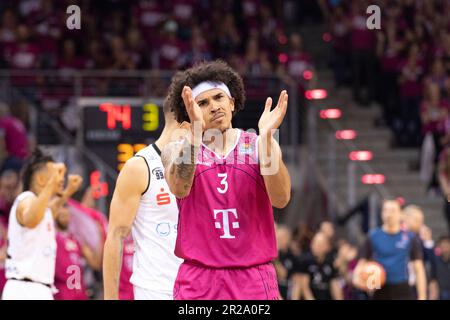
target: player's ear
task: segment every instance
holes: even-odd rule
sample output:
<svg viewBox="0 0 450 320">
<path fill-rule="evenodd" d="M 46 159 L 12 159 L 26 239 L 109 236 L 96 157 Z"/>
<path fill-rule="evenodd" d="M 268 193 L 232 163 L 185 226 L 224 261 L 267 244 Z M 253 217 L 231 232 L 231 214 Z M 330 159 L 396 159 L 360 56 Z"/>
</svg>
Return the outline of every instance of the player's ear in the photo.
<svg viewBox="0 0 450 320">
<path fill-rule="evenodd" d="M 230 98 L 231 111 L 234 112 L 235 108 L 235 100 L 234 98 Z"/>
<path fill-rule="evenodd" d="M 47 183 L 46 178 L 47 175 L 45 171 L 44 170 L 40 170 L 40 171 L 34 173 L 34 178 L 36 182 L 39 186 L 43 186 Z"/>
</svg>

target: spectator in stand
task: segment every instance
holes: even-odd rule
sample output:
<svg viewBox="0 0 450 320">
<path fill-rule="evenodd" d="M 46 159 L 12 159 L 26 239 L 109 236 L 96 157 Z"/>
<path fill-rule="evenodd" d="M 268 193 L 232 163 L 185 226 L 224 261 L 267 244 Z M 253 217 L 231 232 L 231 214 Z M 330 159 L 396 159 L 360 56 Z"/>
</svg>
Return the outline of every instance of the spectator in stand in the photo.
<svg viewBox="0 0 450 320">
<path fill-rule="evenodd" d="M 6 67 L 6 62 L 7 58 L 6 56 L 7 52 L 6 49 L 10 47 L 16 41 L 17 23 L 17 18 L 15 14 L 11 9 L 8 9 L 3 12 L 1 21 L 0 30 L 0 67 Z"/>
<path fill-rule="evenodd" d="M 85 65 L 87 69 L 104 69 L 112 63 L 109 61 L 110 57 L 105 56 L 105 48 L 102 42 L 98 39 L 94 39 L 89 42 L 87 50 L 88 51 L 87 56 L 86 65 Z"/>
<path fill-rule="evenodd" d="M 155 43 L 157 40 L 158 28 L 162 22 L 166 20 L 168 15 L 165 10 L 163 2 L 155 0 L 144 0 L 142 1 L 138 1 L 132 10 L 133 19 L 136 23 L 140 30 L 142 35 L 145 37 L 145 42 L 151 44 Z"/>
<path fill-rule="evenodd" d="M 0 103 L 0 131 L 1 135 L 0 142 L 0 153 L 2 156 L 3 163 L 1 167 L 0 172 L 10 169 L 18 171 L 21 169 L 25 159 L 28 155 L 28 141 L 27 132 L 24 124 L 15 117 L 11 115 L 9 106 L 3 103 Z"/>
<path fill-rule="evenodd" d="M 77 53 L 76 46 L 75 42 L 71 39 L 66 39 L 63 43 L 60 58 L 58 59 L 57 66 L 58 69 L 63 70 L 70 71 L 83 69 L 85 66 L 85 60 L 81 57 L 79 53 Z"/>
<path fill-rule="evenodd" d="M 6 59 L 8 63 L 10 68 L 19 69 L 34 69 L 39 68 L 40 64 L 40 52 L 39 48 L 35 42 L 31 40 L 30 31 L 28 26 L 22 24 L 17 27 L 17 41 L 12 43 L 6 50 Z"/>
<path fill-rule="evenodd" d="M 16 197 L 19 193 L 20 185 L 19 180 L 19 176 L 18 172 L 11 170 L 7 170 L 2 172 L 0 176 L 0 219 L 4 220 L 4 223 L 7 224 L 10 210 L 14 201 Z"/>
<path fill-rule="evenodd" d="M 450 75 L 450 32 L 446 32 L 448 33 L 443 34 L 442 48 L 441 55 L 447 75 Z"/>
<path fill-rule="evenodd" d="M 195 6 L 198 5 L 197 0 L 172 0 L 171 5 L 170 12 L 172 12 L 173 16 L 179 27 L 178 32 L 180 39 L 187 41 L 190 37 L 192 21 L 194 20 Z"/>
<path fill-rule="evenodd" d="M 419 108 L 422 95 L 422 82 L 424 74 L 424 62 L 421 56 L 419 47 L 416 43 L 410 47 L 407 59 L 401 70 L 399 81 L 400 87 L 400 106 L 399 115 L 394 124 L 394 129 L 397 134 L 397 143 L 401 146 L 418 146 L 421 141 L 421 129 Z"/>
<path fill-rule="evenodd" d="M 345 84 L 349 84 L 351 75 L 349 71 L 351 68 L 351 62 L 350 58 L 351 54 L 350 47 L 350 28 L 349 21 L 345 13 L 343 5 L 338 5 L 335 9 L 330 21 L 330 27 L 333 38 L 333 51 L 332 62 L 335 80 L 337 85 L 341 86 Z"/>
<path fill-rule="evenodd" d="M 113 62 L 110 68 L 116 70 L 134 70 L 136 67 L 134 61 L 130 57 L 129 53 L 127 52 L 123 38 L 119 36 L 114 36 L 111 41 L 111 47 Z"/>
<path fill-rule="evenodd" d="M 331 245 L 328 237 L 319 231 L 314 236 L 311 243 L 311 252 L 305 253 L 299 258 L 298 264 L 294 272 L 300 275 L 295 278 L 295 282 L 292 295 L 293 299 L 301 298 L 299 292 L 301 292 L 305 300 L 343 300 L 343 292 L 338 277 L 340 276 L 334 266 L 334 261 L 330 254 L 331 250 Z"/>
<path fill-rule="evenodd" d="M 435 299 L 450 300 L 450 236 L 446 236 L 440 238 L 437 243 L 436 254 L 431 274 L 431 286 L 435 287 L 436 296 L 430 298 Z"/>
<path fill-rule="evenodd" d="M 158 48 L 157 52 L 158 56 L 158 69 L 166 70 L 169 69 L 177 69 L 180 57 L 182 56 L 184 49 L 183 43 L 177 38 L 178 24 L 173 20 L 168 20 L 164 26 L 163 32 L 159 41 L 158 42 Z"/>
<path fill-rule="evenodd" d="M 34 26 L 36 42 L 38 43 L 41 55 L 42 55 L 41 64 L 42 62 L 42 68 L 48 68 L 56 66 L 58 55 L 58 41 L 60 41 L 62 32 L 61 30 L 63 25 L 61 22 L 62 18 L 55 7 L 54 1 L 50 0 L 43 0 L 41 7 L 30 14 L 27 20 L 27 25 Z"/>
<path fill-rule="evenodd" d="M 181 69 L 188 68 L 200 62 L 204 61 L 208 61 L 212 59 L 212 56 L 207 42 L 200 27 L 198 26 L 193 26 L 192 31 L 192 37 L 190 42 L 191 46 L 190 50 L 184 54 L 183 54 L 178 63 L 178 64 Z"/>
<path fill-rule="evenodd" d="M 432 85 L 436 85 L 439 89 L 440 93 L 445 96 L 447 89 L 450 85 L 450 77 L 446 72 L 442 58 L 435 58 L 431 65 L 430 72 L 426 77 L 424 81 L 424 85 L 427 86 Z"/>
<path fill-rule="evenodd" d="M 283 225 L 279 225 L 276 230 L 277 241 L 278 249 L 278 257 L 274 264 L 277 273 L 279 288 L 281 296 L 284 300 L 290 299 L 291 279 L 293 273 L 293 269 L 296 261 L 296 257 L 293 254 L 290 249 L 291 237 L 291 232 L 287 227 Z"/>
<path fill-rule="evenodd" d="M 271 54 L 275 54 L 277 50 L 279 43 L 287 40 L 281 40 L 286 38 L 283 33 L 283 29 L 280 22 L 273 16 L 272 9 L 267 5 L 262 5 L 260 9 L 260 32 L 261 34 L 260 38 L 262 47 L 266 50 Z"/>
<path fill-rule="evenodd" d="M 236 25 L 236 21 L 232 13 L 227 13 L 223 19 L 221 11 L 214 11 L 218 16 L 217 22 L 219 27 L 217 28 L 215 33 L 213 37 L 213 49 L 214 56 L 223 58 L 228 59 L 232 53 L 236 53 L 240 47 L 242 42 L 242 35 Z"/>
<path fill-rule="evenodd" d="M 423 258 L 427 279 L 430 279 L 432 264 L 434 260 L 434 242 L 432 238 L 432 233 L 430 228 L 424 224 L 424 214 L 421 208 L 415 205 L 409 205 L 403 209 L 404 217 L 407 230 L 411 231 L 420 239 L 423 253 Z M 416 280 L 413 268 L 410 266 L 410 275 L 409 284 L 414 287 Z M 430 296 L 436 296 L 436 293 L 432 292 L 433 288 L 429 287 Z"/>
<path fill-rule="evenodd" d="M 441 191 L 445 202 L 444 207 L 444 212 L 445 218 L 447 222 L 449 234 L 450 232 L 450 147 L 448 146 L 443 150 L 439 156 L 438 169 L 438 178 Z"/>
<path fill-rule="evenodd" d="M 427 186 L 429 192 L 430 191 L 437 189 L 439 185 L 437 171 L 438 160 L 444 145 L 444 140 L 447 129 L 446 126 L 447 120 L 449 116 L 450 106 L 445 100 L 441 99 L 441 91 L 438 85 L 430 81 L 430 82 L 424 89 L 424 98 L 421 105 L 421 115 L 422 133 L 424 137 L 424 141 L 422 149 L 422 153 L 429 153 L 432 147 L 434 150 L 434 156 L 432 160 L 430 157 L 430 164 L 433 168 L 428 172 L 432 173 Z M 423 166 L 427 167 L 427 164 L 423 162 Z M 431 146 L 426 145 L 431 143 Z"/>
<path fill-rule="evenodd" d="M 357 247 L 348 242 L 349 241 L 343 240 L 339 247 L 336 258 L 334 262 L 334 266 L 338 271 L 343 283 L 343 291 L 345 300 L 367 300 L 367 294 L 359 290 L 353 286 L 353 273 L 355 268 L 357 264 L 357 260 L 358 252 Z"/>
<path fill-rule="evenodd" d="M 405 44 L 403 39 L 399 35 L 399 34 L 395 20 L 387 20 L 385 32 L 377 32 L 377 45 L 376 50 L 377 56 L 380 61 L 380 81 L 379 90 L 381 101 L 383 108 L 382 118 L 379 124 L 384 124 L 392 127 L 396 109 L 399 104 L 398 83 L 398 75 L 402 51 Z"/>
<path fill-rule="evenodd" d="M 368 29 L 366 23 L 366 10 L 369 4 L 367 0 L 353 0 L 351 6 L 351 13 L 349 17 L 351 28 L 351 34 L 352 62 L 352 70 L 353 94 L 355 101 L 361 104 L 366 105 L 370 104 L 374 98 L 375 83 L 374 82 L 374 74 L 376 61 L 375 50 L 376 41 L 374 32 Z M 363 97 L 362 92 L 362 87 L 366 87 L 366 93 Z"/>
<path fill-rule="evenodd" d="M 259 14 L 262 3 L 262 1 L 260 0 L 242 0 L 244 1 L 240 1 L 242 7 L 241 7 L 243 19 L 245 22 L 245 26 L 241 26 L 244 27 L 246 31 L 247 30 L 257 29 L 259 26 Z"/>
<path fill-rule="evenodd" d="M 304 71 L 312 69 L 312 60 L 310 55 L 304 50 L 303 39 L 299 33 L 293 33 L 290 37 L 290 47 L 287 59 L 286 67 L 288 75 L 294 79 L 298 82 L 302 81 Z M 302 87 L 301 93 L 304 89 Z"/>
<path fill-rule="evenodd" d="M 301 222 L 294 230 L 292 237 L 291 246 L 290 245 L 291 250 L 296 257 L 298 257 L 302 254 L 309 251 L 310 247 L 311 241 L 314 235 L 314 233 L 310 228 L 307 223 Z"/>
<path fill-rule="evenodd" d="M 150 67 L 149 55 L 148 53 L 140 32 L 138 28 L 131 28 L 127 34 L 126 41 L 126 45 L 128 49 L 130 58 L 137 69 L 142 69 Z"/>
<path fill-rule="evenodd" d="M 5 263 L 7 255 L 7 224 L 1 216 L 0 218 L 0 295 L 2 294 L 4 286 L 5 286 L 7 279 L 6 281 L 5 270 Z"/>
</svg>

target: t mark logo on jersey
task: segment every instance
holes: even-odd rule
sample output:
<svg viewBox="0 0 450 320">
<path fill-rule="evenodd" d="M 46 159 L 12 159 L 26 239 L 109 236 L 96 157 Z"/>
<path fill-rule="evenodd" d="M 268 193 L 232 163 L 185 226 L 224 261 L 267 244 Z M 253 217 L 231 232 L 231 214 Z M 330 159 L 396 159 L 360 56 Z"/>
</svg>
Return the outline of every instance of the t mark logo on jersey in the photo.
<svg viewBox="0 0 450 320">
<path fill-rule="evenodd" d="M 220 212 L 222 215 L 222 221 L 216 221 L 215 224 L 215 228 L 218 229 L 223 229 L 224 233 L 224 234 L 220 236 L 220 238 L 225 239 L 232 239 L 236 237 L 230 234 L 230 227 L 234 229 L 238 229 L 239 227 L 239 222 L 232 222 L 230 226 L 230 222 L 229 216 L 230 212 L 236 218 L 234 219 L 238 219 L 238 216 L 235 208 L 231 209 L 226 209 L 214 210 L 214 219 L 216 220 L 220 219 Z"/>
</svg>

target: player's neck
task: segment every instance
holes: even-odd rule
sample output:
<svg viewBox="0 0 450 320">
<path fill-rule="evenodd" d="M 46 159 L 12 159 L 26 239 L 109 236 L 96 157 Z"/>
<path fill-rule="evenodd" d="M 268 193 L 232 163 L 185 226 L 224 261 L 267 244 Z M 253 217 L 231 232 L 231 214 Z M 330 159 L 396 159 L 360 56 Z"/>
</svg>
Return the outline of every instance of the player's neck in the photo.
<svg viewBox="0 0 450 320">
<path fill-rule="evenodd" d="M 39 195 L 41 193 L 42 189 L 42 188 L 36 185 L 31 185 L 29 191 L 33 192 L 35 195 Z"/>
<path fill-rule="evenodd" d="M 211 149 L 215 152 L 222 155 L 226 155 L 234 146 L 235 145 L 239 130 L 238 130 L 231 127 L 222 132 L 222 141 L 220 138 L 216 143 L 216 140 L 212 141 L 203 141 L 207 147 Z"/>
<path fill-rule="evenodd" d="M 160 136 L 155 142 L 156 146 L 161 150 L 168 144 L 172 141 L 172 134 L 174 130 L 178 128 L 179 127 L 175 125 L 171 125 L 169 126 L 165 126 Z"/>
</svg>

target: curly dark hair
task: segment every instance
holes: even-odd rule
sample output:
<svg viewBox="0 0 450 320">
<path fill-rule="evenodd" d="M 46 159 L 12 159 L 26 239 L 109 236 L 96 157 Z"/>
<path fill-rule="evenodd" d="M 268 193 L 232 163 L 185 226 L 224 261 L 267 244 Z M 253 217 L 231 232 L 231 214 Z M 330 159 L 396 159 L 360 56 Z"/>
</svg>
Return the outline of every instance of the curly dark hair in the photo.
<svg viewBox="0 0 450 320">
<path fill-rule="evenodd" d="M 231 94 L 234 99 L 235 108 L 232 116 L 244 108 L 245 98 L 245 92 L 242 77 L 225 62 L 221 60 L 217 60 L 209 62 L 202 62 L 184 71 L 177 72 L 173 77 L 170 84 L 166 101 L 175 115 L 177 122 L 189 121 L 189 117 L 186 111 L 184 103 L 181 95 L 183 87 L 186 85 L 193 88 L 200 83 L 206 81 L 223 82 L 229 89 Z"/>
</svg>

